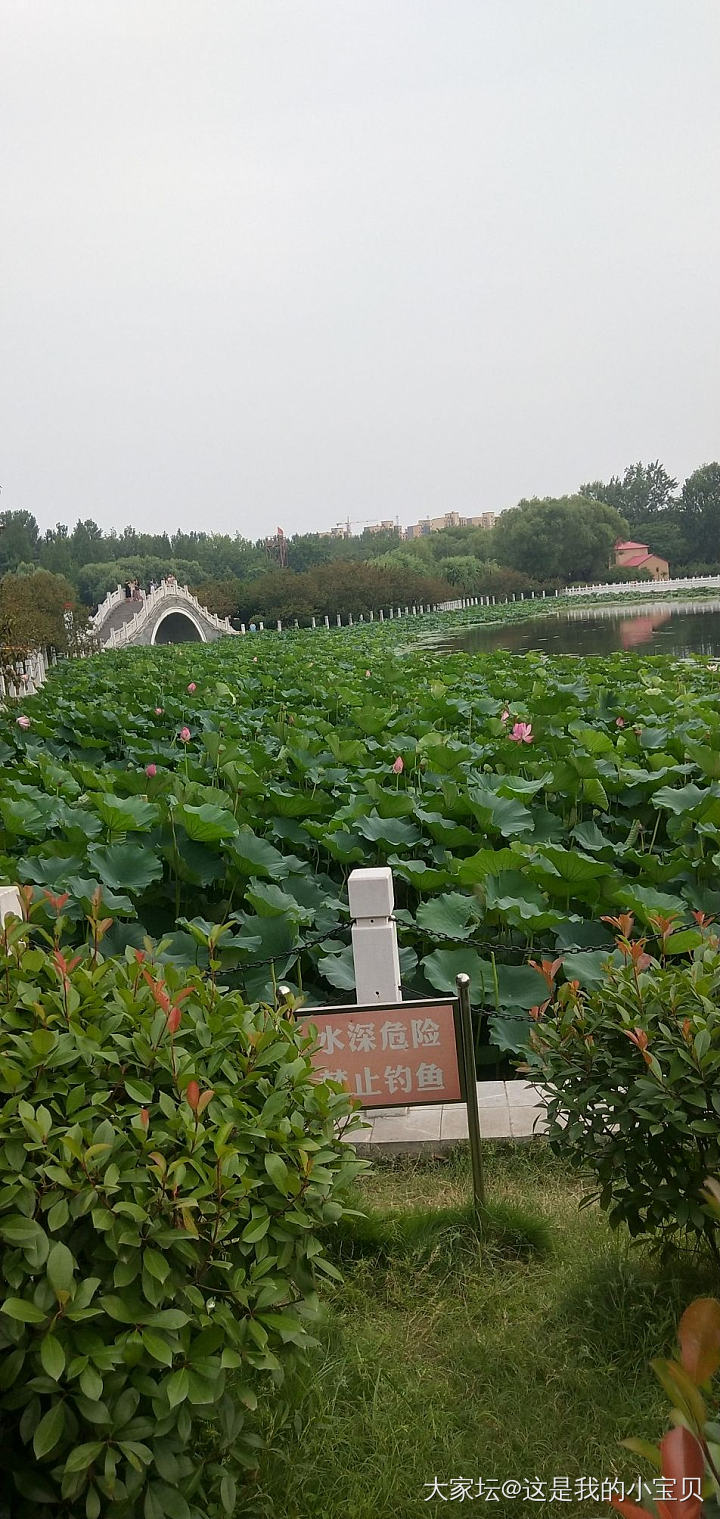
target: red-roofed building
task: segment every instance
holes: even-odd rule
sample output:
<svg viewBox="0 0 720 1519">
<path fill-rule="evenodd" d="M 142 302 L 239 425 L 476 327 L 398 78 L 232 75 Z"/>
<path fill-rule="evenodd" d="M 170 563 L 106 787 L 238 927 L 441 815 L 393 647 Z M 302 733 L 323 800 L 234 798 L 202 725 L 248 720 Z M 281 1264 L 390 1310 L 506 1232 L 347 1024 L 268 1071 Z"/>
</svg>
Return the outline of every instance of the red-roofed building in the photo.
<svg viewBox="0 0 720 1519">
<path fill-rule="evenodd" d="M 618 541 L 615 545 L 615 566 L 630 569 L 641 569 L 646 571 L 656 580 L 664 580 L 669 579 L 669 565 L 667 560 L 649 551 L 649 546 L 632 541 Z"/>
</svg>

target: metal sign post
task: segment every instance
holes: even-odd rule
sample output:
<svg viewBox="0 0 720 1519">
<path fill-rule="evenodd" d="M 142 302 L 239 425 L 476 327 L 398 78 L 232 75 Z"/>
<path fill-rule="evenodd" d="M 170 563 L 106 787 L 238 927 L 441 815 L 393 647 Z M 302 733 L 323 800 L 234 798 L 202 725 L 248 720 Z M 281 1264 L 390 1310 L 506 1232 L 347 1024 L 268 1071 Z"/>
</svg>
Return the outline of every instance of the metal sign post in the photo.
<svg viewBox="0 0 720 1519">
<path fill-rule="evenodd" d="M 478 1220 L 486 1205 L 477 1092 L 477 1084 L 472 1026 L 470 995 L 470 976 L 462 972 L 456 979 L 460 1011 L 460 1033 L 461 1039 L 460 1062 L 468 1120 L 468 1130 L 471 1155 L 475 1212 Z"/>
</svg>

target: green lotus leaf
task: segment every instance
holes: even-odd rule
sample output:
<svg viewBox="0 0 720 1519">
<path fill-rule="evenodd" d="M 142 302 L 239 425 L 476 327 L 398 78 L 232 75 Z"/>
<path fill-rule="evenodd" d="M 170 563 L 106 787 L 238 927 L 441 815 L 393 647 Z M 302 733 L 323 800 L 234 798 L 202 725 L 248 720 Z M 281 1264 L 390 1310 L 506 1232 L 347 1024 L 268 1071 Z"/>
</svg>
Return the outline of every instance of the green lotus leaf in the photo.
<svg viewBox="0 0 720 1519">
<path fill-rule="evenodd" d="M 145 831 L 150 828 L 158 821 L 160 814 L 157 806 L 139 797 L 119 798 L 110 793 L 103 793 L 92 797 L 94 806 L 99 816 L 111 832 Z"/>
<path fill-rule="evenodd" d="M 91 867 L 111 889 L 142 892 L 153 882 L 161 878 L 163 873 L 162 861 L 149 846 L 137 843 L 132 844 L 123 842 L 107 846 L 91 845 L 88 851 L 88 857 Z"/>
<path fill-rule="evenodd" d="M 451 892 L 439 896 L 419 906 L 416 915 L 417 922 L 420 927 L 432 934 L 437 934 L 460 940 L 467 938 L 477 926 L 475 905 L 472 898 L 455 892 Z"/>
<path fill-rule="evenodd" d="M 240 865 L 244 874 L 266 876 L 277 879 L 287 875 L 292 867 L 284 861 L 283 856 L 266 838 L 260 837 L 249 826 L 244 826 L 239 829 L 230 849 L 230 857 Z"/>
<path fill-rule="evenodd" d="M 232 812 L 213 803 L 204 803 L 198 806 L 182 805 L 174 811 L 174 821 L 184 829 L 190 839 L 203 843 L 219 842 L 232 837 L 238 833 L 238 824 Z"/>
</svg>

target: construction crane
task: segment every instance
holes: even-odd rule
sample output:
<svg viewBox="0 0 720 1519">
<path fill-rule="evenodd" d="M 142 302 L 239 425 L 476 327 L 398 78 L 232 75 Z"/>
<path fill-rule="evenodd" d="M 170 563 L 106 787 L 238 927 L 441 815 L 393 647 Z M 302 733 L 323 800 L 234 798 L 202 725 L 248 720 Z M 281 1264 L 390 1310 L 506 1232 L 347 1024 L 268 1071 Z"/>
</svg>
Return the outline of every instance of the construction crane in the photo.
<svg viewBox="0 0 720 1519">
<path fill-rule="evenodd" d="M 283 569 L 287 566 L 287 543 L 282 528 L 278 527 L 275 537 L 264 539 L 264 547 L 267 554 L 272 559 Z"/>
<path fill-rule="evenodd" d="M 344 522 L 340 522 L 335 525 L 335 530 L 340 529 L 346 530 L 344 534 L 347 538 L 353 536 L 351 530 L 352 526 L 363 526 L 372 525 L 378 528 L 382 526 L 374 519 L 348 519 Z M 395 520 L 395 524 L 398 534 L 400 531 L 400 526 L 399 515 Z"/>
</svg>

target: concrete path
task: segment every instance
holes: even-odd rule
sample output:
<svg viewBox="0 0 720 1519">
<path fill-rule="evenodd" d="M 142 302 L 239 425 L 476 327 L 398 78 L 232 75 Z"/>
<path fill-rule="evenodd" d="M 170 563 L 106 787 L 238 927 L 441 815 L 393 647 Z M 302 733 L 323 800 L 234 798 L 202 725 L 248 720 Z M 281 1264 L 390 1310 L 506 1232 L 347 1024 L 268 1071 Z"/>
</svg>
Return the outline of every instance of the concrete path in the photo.
<svg viewBox="0 0 720 1519">
<path fill-rule="evenodd" d="M 398 1107 L 367 1112 L 362 1116 L 367 1127 L 351 1136 L 359 1153 L 369 1155 L 396 1155 L 443 1152 L 469 1136 L 465 1104 L 437 1104 L 412 1108 Z M 487 1139 L 525 1140 L 545 1133 L 547 1129 L 544 1106 L 536 1091 L 527 1081 L 514 1080 L 509 1082 L 485 1081 L 477 1083 L 481 1136 Z"/>
</svg>

